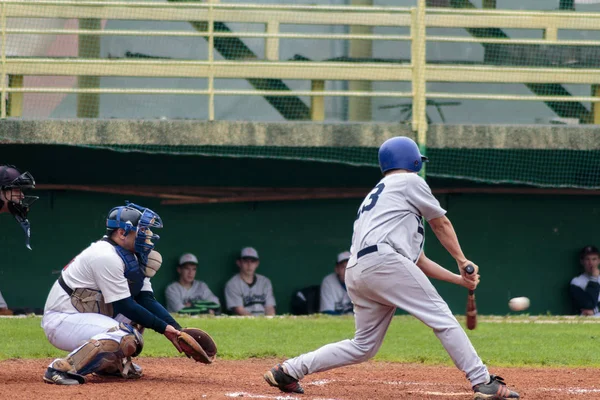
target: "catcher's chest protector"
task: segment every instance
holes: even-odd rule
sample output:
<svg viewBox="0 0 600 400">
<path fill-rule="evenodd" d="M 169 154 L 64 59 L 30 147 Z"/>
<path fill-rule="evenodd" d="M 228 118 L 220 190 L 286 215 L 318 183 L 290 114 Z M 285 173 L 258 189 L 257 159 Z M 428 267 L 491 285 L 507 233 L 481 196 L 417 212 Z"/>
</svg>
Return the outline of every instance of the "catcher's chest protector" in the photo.
<svg viewBox="0 0 600 400">
<path fill-rule="evenodd" d="M 124 275 L 128 280 L 130 292 L 132 297 L 138 296 L 143 286 L 144 280 L 146 276 L 142 267 L 141 267 L 135 254 L 129 251 L 109 240 L 108 242 L 112 244 L 125 265 Z"/>
</svg>

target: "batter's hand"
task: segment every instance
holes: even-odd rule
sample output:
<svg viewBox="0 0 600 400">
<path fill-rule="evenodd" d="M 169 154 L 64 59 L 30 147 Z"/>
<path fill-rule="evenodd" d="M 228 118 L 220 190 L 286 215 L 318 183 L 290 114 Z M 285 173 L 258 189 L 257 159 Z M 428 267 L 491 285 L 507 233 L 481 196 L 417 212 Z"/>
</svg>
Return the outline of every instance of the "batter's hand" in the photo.
<svg viewBox="0 0 600 400">
<path fill-rule="evenodd" d="M 183 351 L 180 346 L 177 339 L 180 333 L 180 331 L 176 329 L 172 326 L 171 325 L 167 325 L 164 334 L 167 339 L 171 341 L 178 351 L 180 353 L 184 352 Z"/>
<path fill-rule="evenodd" d="M 478 285 L 480 281 L 480 277 L 479 274 L 477 274 L 473 273 L 472 275 L 468 275 L 469 279 L 465 279 L 467 278 L 461 276 L 461 278 L 459 284 L 464 287 L 470 290 L 475 290 Z"/>
<path fill-rule="evenodd" d="M 480 278 L 478 274 L 479 269 L 477 265 L 471 261 L 469 260 L 465 260 L 463 261 L 458 263 L 461 276 L 464 280 L 470 280 L 472 281 L 477 280 L 478 283 Z M 465 268 L 469 265 L 473 266 L 474 270 L 475 271 L 471 274 L 467 274 L 465 270 Z"/>
</svg>

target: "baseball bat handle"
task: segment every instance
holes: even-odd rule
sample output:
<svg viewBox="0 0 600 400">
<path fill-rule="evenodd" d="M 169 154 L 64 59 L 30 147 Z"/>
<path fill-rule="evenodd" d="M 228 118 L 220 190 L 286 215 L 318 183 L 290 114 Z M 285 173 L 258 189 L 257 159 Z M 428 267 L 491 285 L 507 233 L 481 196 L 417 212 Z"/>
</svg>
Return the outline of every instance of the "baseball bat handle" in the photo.
<svg viewBox="0 0 600 400">
<path fill-rule="evenodd" d="M 473 274 L 475 270 L 474 269 L 473 265 L 470 264 L 465 267 L 465 272 L 469 275 Z M 469 294 L 470 296 L 474 295 L 474 290 L 469 290 Z"/>
</svg>

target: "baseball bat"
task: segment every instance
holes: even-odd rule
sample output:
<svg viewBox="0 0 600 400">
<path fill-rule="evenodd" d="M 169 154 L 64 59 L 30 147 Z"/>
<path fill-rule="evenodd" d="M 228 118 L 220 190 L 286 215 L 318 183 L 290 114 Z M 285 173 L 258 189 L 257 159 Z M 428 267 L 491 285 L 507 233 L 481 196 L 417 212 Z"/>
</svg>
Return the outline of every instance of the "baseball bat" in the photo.
<svg viewBox="0 0 600 400">
<path fill-rule="evenodd" d="M 467 300 L 466 321 L 467 329 L 471 330 L 475 329 L 477 325 L 477 311 L 474 290 L 469 290 Z M 465 272 L 470 275 L 474 273 L 474 268 L 471 264 L 465 267 Z"/>
</svg>

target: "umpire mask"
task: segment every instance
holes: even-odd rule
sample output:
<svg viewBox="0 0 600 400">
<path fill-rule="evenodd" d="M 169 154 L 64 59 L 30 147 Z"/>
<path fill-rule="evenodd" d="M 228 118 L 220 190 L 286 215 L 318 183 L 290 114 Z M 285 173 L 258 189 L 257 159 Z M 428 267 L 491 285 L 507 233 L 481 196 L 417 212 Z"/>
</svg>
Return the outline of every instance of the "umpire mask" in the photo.
<svg viewBox="0 0 600 400">
<path fill-rule="evenodd" d="M 24 231 L 26 235 L 26 247 L 31 250 L 30 241 L 30 224 L 27 218 L 31 205 L 40 197 L 34 196 L 26 196 L 25 193 L 26 190 L 35 188 L 35 181 L 32 175 L 28 172 L 21 173 L 14 165 L 2 165 L 0 168 L 0 189 L 4 196 L 9 212 L 13 215 Z M 0 199 L 0 208 L 4 206 L 4 201 Z"/>
</svg>

